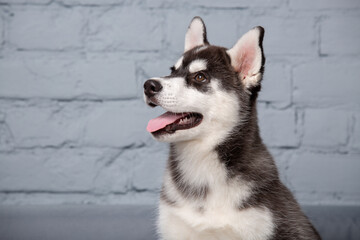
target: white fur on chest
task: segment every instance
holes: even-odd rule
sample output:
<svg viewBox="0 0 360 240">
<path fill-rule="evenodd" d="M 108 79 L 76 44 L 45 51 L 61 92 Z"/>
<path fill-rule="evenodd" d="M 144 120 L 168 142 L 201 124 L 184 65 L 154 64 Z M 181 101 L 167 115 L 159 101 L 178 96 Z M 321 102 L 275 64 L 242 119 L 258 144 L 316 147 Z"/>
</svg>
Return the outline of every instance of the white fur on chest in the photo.
<svg viewBox="0 0 360 240">
<path fill-rule="evenodd" d="M 251 184 L 240 179 L 229 180 L 226 175 L 225 168 L 218 159 L 217 154 L 213 151 L 202 151 L 201 146 L 197 146 L 197 151 L 189 151 L 188 146 L 183 145 L 177 148 L 182 150 L 179 156 L 181 161 L 179 166 L 189 184 L 193 186 L 201 186 L 206 183 L 209 188 L 206 198 L 201 200 L 185 199 L 177 190 L 171 178 L 168 169 L 165 175 L 164 187 L 169 198 L 176 201 L 175 205 L 171 206 L 164 202 L 160 202 L 159 229 L 163 239 L 169 240 L 176 239 L 182 240 L 189 239 L 199 240 L 204 239 L 219 239 L 223 240 L 238 239 L 267 239 L 273 233 L 273 224 L 271 212 L 264 207 L 254 208 L 249 208 L 240 210 L 239 207 L 251 194 Z"/>
<path fill-rule="evenodd" d="M 258 208 L 249 208 L 242 210 L 238 210 L 227 208 L 223 208 L 208 210 L 207 213 L 198 213 L 186 206 L 176 208 L 164 204 L 160 204 L 159 229 L 163 240 L 209 240 L 213 239 L 220 240 L 264 240 L 270 238 L 274 230 L 274 226 L 271 212 L 264 207 Z"/>
</svg>

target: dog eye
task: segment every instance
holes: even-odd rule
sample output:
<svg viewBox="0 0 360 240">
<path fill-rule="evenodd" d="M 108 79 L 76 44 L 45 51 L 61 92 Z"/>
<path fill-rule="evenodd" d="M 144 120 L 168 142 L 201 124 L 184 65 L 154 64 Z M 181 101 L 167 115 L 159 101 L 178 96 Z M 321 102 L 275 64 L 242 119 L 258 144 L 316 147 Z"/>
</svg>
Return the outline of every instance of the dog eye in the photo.
<svg viewBox="0 0 360 240">
<path fill-rule="evenodd" d="M 194 80 L 198 82 L 205 82 L 206 80 L 206 78 L 204 74 L 200 73 L 199 73 L 195 75 Z"/>
</svg>

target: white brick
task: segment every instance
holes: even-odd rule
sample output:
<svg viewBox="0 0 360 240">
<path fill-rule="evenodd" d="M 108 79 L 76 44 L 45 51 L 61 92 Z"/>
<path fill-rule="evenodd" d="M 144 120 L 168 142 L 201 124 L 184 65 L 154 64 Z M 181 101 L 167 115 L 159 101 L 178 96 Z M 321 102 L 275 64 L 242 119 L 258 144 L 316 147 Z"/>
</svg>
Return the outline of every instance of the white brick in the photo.
<svg viewBox="0 0 360 240">
<path fill-rule="evenodd" d="M 96 0 L 60 0 L 58 1 L 66 5 L 93 5 L 97 6 L 106 5 L 111 5 L 118 4 L 120 5 L 124 3 L 124 0 L 100 0 L 102 1 Z"/>
<path fill-rule="evenodd" d="M 124 193 L 128 191 L 133 170 L 133 163 L 136 157 L 129 158 L 129 155 L 134 155 L 134 150 L 128 150 L 125 151 L 121 150 L 112 150 L 106 152 L 101 160 L 97 162 L 98 173 L 94 181 L 94 188 L 96 193 L 104 194 L 115 193 Z"/>
<path fill-rule="evenodd" d="M 0 151 L 8 151 L 12 149 L 14 144 L 13 141 L 13 137 L 11 132 L 7 124 L 3 123 L 0 120 Z"/>
<path fill-rule="evenodd" d="M 168 145 L 163 143 L 161 144 L 158 143 L 157 146 L 153 146 L 149 149 L 141 149 L 137 154 L 136 161 L 135 159 L 134 173 L 132 181 L 133 185 L 136 189 L 143 190 L 160 190 L 162 181 L 165 167 L 168 157 Z"/>
<path fill-rule="evenodd" d="M 350 117 L 348 113 L 343 111 L 338 111 L 330 109 L 306 109 L 305 112 L 304 129 L 303 144 L 307 146 L 316 147 L 329 147 L 334 148 L 339 147 L 345 145 L 348 137 L 348 128 Z"/>
<path fill-rule="evenodd" d="M 259 95 L 259 101 L 263 101 L 276 103 L 280 103 L 284 105 L 289 105 L 291 101 L 291 93 L 292 95 L 291 83 L 290 68 L 287 64 L 279 62 L 268 62 L 265 66 L 265 73 L 263 78 L 261 91 Z"/>
<path fill-rule="evenodd" d="M 4 111 L 6 115 L 6 122 L 12 134 L 14 145 L 21 147 L 50 146 L 58 146 L 66 143 L 77 144 L 84 144 L 94 146 L 103 146 L 118 147 L 129 146 L 135 144 L 139 145 L 147 142 L 152 137 L 146 131 L 147 122 L 152 118 L 161 114 L 165 111 L 161 108 L 151 109 L 141 101 L 121 102 L 106 102 L 102 103 L 82 102 L 49 103 L 14 106 L 3 105 Z"/>
<path fill-rule="evenodd" d="M 295 117 L 295 112 L 293 109 L 281 110 L 269 109 L 259 108 L 259 122 L 261 135 L 265 143 L 270 146 L 275 146 L 279 147 L 280 146 L 293 147 L 298 145 L 298 138 L 296 130 Z"/>
<path fill-rule="evenodd" d="M 101 151 L 93 149 L 62 149 L 60 150 L 45 150 L 23 151 L 6 154 L 7 153 L 0 154 L 0 189 L 3 191 L 57 191 L 61 192 L 72 191 L 90 191 L 93 187 L 93 179 L 96 175 L 95 163 L 102 155 Z"/>
<path fill-rule="evenodd" d="M 155 206 L 158 204 L 159 194 L 154 192 L 145 191 L 141 192 L 129 192 L 126 194 L 107 194 L 103 195 L 99 194 L 90 194 L 78 193 L 66 192 L 62 193 L 58 192 L 55 194 L 50 192 L 40 193 L 36 192 L 28 193 L 24 192 L 8 193 L 0 193 L 0 201 L 1 205 L 10 205 L 14 206 L 21 205 L 37 205 L 40 207 L 44 207 L 44 205 L 55 205 L 54 207 L 58 207 L 57 205 L 62 205 L 66 207 L 70 205 L 75 206 L 73 207 L 78 208 L 78 205 L 95 205 L 100 205 L 104 207 L 105 205 L 114 207 L 114 205 L 151 205 Z"/>
<path fill-rule="evenodd" d="M 154 61 L 147 61 L 140 64 L 140 68 L 141 68 L 146 78 L 142 80 L 145 82 L 148 78 L 157 77 L 161 77 L 166 76 L 170 74 L 170 70 L 169 68 L 175 64 L 177 60 L 176 58 L 168 60 L 162 59 L 154 59 Z"/>
<path fill-rule="evenodd" d="M 360 83 L 359 79 L 360 73 L 360 61 L 352 60 L 331 61 L 323 60 L 315 62 L 307 62 L 294 68 L 293 72 L 294 86 L 294 99 L 295 103 L 317 106 L 320 104 L 324 105 L 333 104 L 346 104 L 352 106 L 359 106 L 360 100 L 360 93 L 359 95 Z"/>
<path fill-rule="evenodd" d="M 156 50 L 162 48 L 161 42 L 162 40 L 162 25 L 160 17 L 158 14 L 154 14 L 137 8 L 114 8 L 104 13 L 102 12 L 94 12 L 89 21 L 89 31 L 86 40 L 87 47 L 91 50 Z"/>
<path fill-rule="evenodd" d="M 87 117 L 87 121 L 85 125 L 84 140 L 86 144 L 98 146 L 111 146 L 115 147 L 128 146 L 135 144 L 139 145 L 147 142 L 151 138 L 149 133 L 146 132 L 146 128 L 147 124 L 150 119 L 159 115 L 165 111 L 161 108 L 151 109 L 145 105 L 146 104 L 141 101 L 123 103 L 119 102 L 113 102 L 105 103 L 98 107 Z"/>
<path fill-rule="evenodd" d="M 0 111 L 0 123 L 4 123 L 5 121 L 5 117 L 6 117 L 5 113 Z"/>
<path fill-rule="evenodd" d="M 221 12 L 215 12 L 210 15 L 212 16 L 204 16 L 203 19 L 206 25 L 207 29 L 207 35 L 208 39 L 211 44 L 228 48 L 232 48 L 241 36 L 237 30 L 237 22 L 242 22 L 247 15 L 240 15 L 236 12 L 230 11 L 223 11 Z M 189 25 L 191 19 L 187 21 Z M 188 28 L 183 29 L 186 31 Z M 218 1 L 213 1 L 214 3 Z M 185 34 L 183 38 L 184 41 Z"/>
<path fill-rule="evenodd" d="M 57 146 L 65 143 L 66 142 L 78 142 L 87 116 L 94 106 L 88 103 L 79 103 L 65 104 L 60 104 L 52 103 L 36 105 L 37 104 L 9 105 L 2 105 L 1 107 L 6 114 L 6 122 L 12 137 L 15 146 L 20 147 L 51 146 Z"/>
<path fill-rule="evenodd" d="M 330 192 L 332 193 L 337 192 L 344 196 L 354 194 L 359 196 L 360 192 L 360 155 L 352 154 L 337 155 L 314 153 L 302 153 L 297 155 L 291 160 L 288 172 L 290 180 L 293 190 L 300 192 L 310 192 L 319 193 Z"/>
<path fill-rule="evenodd" d="M 106 58 L 104 59 L 80 59 L 72 60 L 50 59 L 20 60 L 14 60 L 4 59 L 0 60 L 0 96 L 4 97 L 27 98 L 38 97 L 45 98 L 66 99 L 78 97 L 85 98 L 97 98 L 108 99 L 129 98 L 137 96 L 138 89 L 136 84 L 135 75 L 135 66 L 133 62 Z"/>
<path fill-rule="evenodd" d="M 264 27 L 265 32 L 263 44 L 265 55 L 317 55 L 316 36 L 316 32 L 314 27 L 315 19 L 311 15 L 299 16 L 294 14 L 290 17 L 285 17 L 281 15 L 257 14 L 253 14 L 241 22 L 239 22 L 241 33 L 242 35 L 252 28 L 259 25 Z"/>
<path fill-rule="evenodd" d="M 0 49 L 2 49 L 4 40 L 4 33 L 5 35 L 4 31 L 5 27 L 4 26 L 4 22 L 2 18 L 0 16 Z"/>
<path fill-rule="evenodd" d="M 303 10 L 310 10 L 314 11 L 325 10 L 330 10 L 335 9 L 333 10 L 346 9 L 353 9 L 360 8 L 360 2 L 357 0 L 340 0 L 342 1 L 336 0 L 300 0 L 302 1 L 296 0 L 290 0 L 289 4 L 290 8 L 298 10 L 298 9 Z"/>
<path fill-rule="evenodd" d="M 185 1 L 160 0 L 147 0 L 146 5 L 149 7 L 163 7 L 182 8 L 183 4 L 207 8 L 237 8 L 260 7 L 262 8 L 267 7 L 273 7 L 280 6 L 285 1 L 281 0 L 244 0 L 240 1 L 236 0 L 214 1 L 199 0 Z"/>
<path fill-rule="evenodd" d="M 337 54 L 338 55 L 348 54 L 351 55 L 360 54 L 360 46 L 359 42 L 360 36 L 360 24 L 356 24 L 360 22 L 360 14 L 357 14 L 357 16 L 344 16 L 330 17 L 323 20 L 321 27 L 321 34 L 320 51 L 322 54 L 331 55 Z M 359 7 L 360 5 L 360 1 L 358 1 Z"/>
<path fill-rule="evenodd" d="M 80 9 L 76 8 L 68 8 L 32 7 L 30 8 L 16 8 L 13 16 L 10 22 L 9 42 L 17 47 L 17 48 L 30 50 L 33 49 L 39 49 L 60 50 L 70 48 L 82 47 L 82 28 L 85 23 L 83 15 Z"/>
<path fill-rule="evenodd" d="M 258 7 L 263 8 L 270 7 L 274 7 L 279 6 L 285 2 L 282 0 L 240 0 L 242 1 L 236 0 L 215 1 L 199 0 L 194 0 L 195 4 L 199 6 L 207 7 L 232 8 L 239 8 Z"/>
<path fill-rule="evenodd" d="M 52 1 L 50 0 L 1 0 L 0 3 L 17 4 L 47 4 Z"/>
<path fill-rule="evenodd" d="M 352 149 L 360 151 L 360 113 L 356 113 L 358 114 L 355 114 L 355 122 L 354 131 L 352 133 L 352 138 L 351 145 Z"/>
<path fill-rule="evenodd" d="M 150 144 L 150 147 L 137 148 L 133 149 L 108 151 L 101 160 L 96 164 L 99 171 L 95 180 L 95 192 L 105 194 L 110 192 L 115 193 L 124 193 L 134 188 L 137 190 L 159 190 L 161 185 L 163 173 L 168 155 L 168 148 L 167 144 L 156 143 L 156 144 Z M 154 143 L 155 140 L 150 140 Z"/>
</svg>

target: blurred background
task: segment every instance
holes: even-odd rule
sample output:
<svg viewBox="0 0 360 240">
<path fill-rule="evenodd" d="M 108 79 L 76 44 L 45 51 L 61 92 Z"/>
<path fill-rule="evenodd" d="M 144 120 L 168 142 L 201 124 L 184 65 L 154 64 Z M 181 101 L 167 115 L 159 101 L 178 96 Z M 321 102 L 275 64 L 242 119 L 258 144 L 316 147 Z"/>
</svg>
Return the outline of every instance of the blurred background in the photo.
<svg viewBox="0 0 360 240">
<path fill-rule="evenodd" d="M 205 20 L 210 43 L 230 48 L 245 32 L 257 25 L 265 27 L 264 49 L 267 60 L 262 90 L 258 104 L 261 135 L 275 158 L 283 181 L 295 194 L 302 205 L 360 205 L 360 0 L 301 0 L 241 0 L 214 1 L 196 0 L 177 1 L 159 0 L 0 0 L 0 205 L 93 204 L 103 205 L 122 204 L 156 204 L 168 150 L 167 145 L 155 142 L 145 130 L 148 120 L 162 113 L 163 109 L 149 109 L 142 101 L 142 84 L 150 77 L 166 75 L 182 53 L 185 33 L 190 20 L 197 15 Z"/>
</svg>

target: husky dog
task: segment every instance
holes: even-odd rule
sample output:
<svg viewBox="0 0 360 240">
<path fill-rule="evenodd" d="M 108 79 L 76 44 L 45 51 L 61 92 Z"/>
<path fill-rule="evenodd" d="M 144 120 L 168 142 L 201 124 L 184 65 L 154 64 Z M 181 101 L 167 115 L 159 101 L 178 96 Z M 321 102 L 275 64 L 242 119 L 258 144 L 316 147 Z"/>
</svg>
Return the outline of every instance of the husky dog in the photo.
<svg viewBox="0 0 360 240">
<path fill-rule="evenodd" d="M 162 106 L 167 112 L 149 122 L 147 129 L 157 141 L 170 143 L 170 154 L 164 176 L 159 208 L 158 231 L 161 239 L 170 240 L 258 240 L 305 239 L 309 240 L 320 239 L 318 234 L 307 218 L 290 192 L 280 181 L 274 161 L 261 139 L 257 120 L 256 101 L 261 84 L 265 60 L 262 44 L 265 29 L 259 26 L 254 28 L 241 37 L 231 49 L 210 45 L 207 39 L 205 26 L 201 18 L 195 17 L 191 22 L 185 37 L 185 51 L 172 68 L 170 76 L 148 79 L 144 85 L 144 95 L 146 103 L 152 107 Z"/>
</svg>

